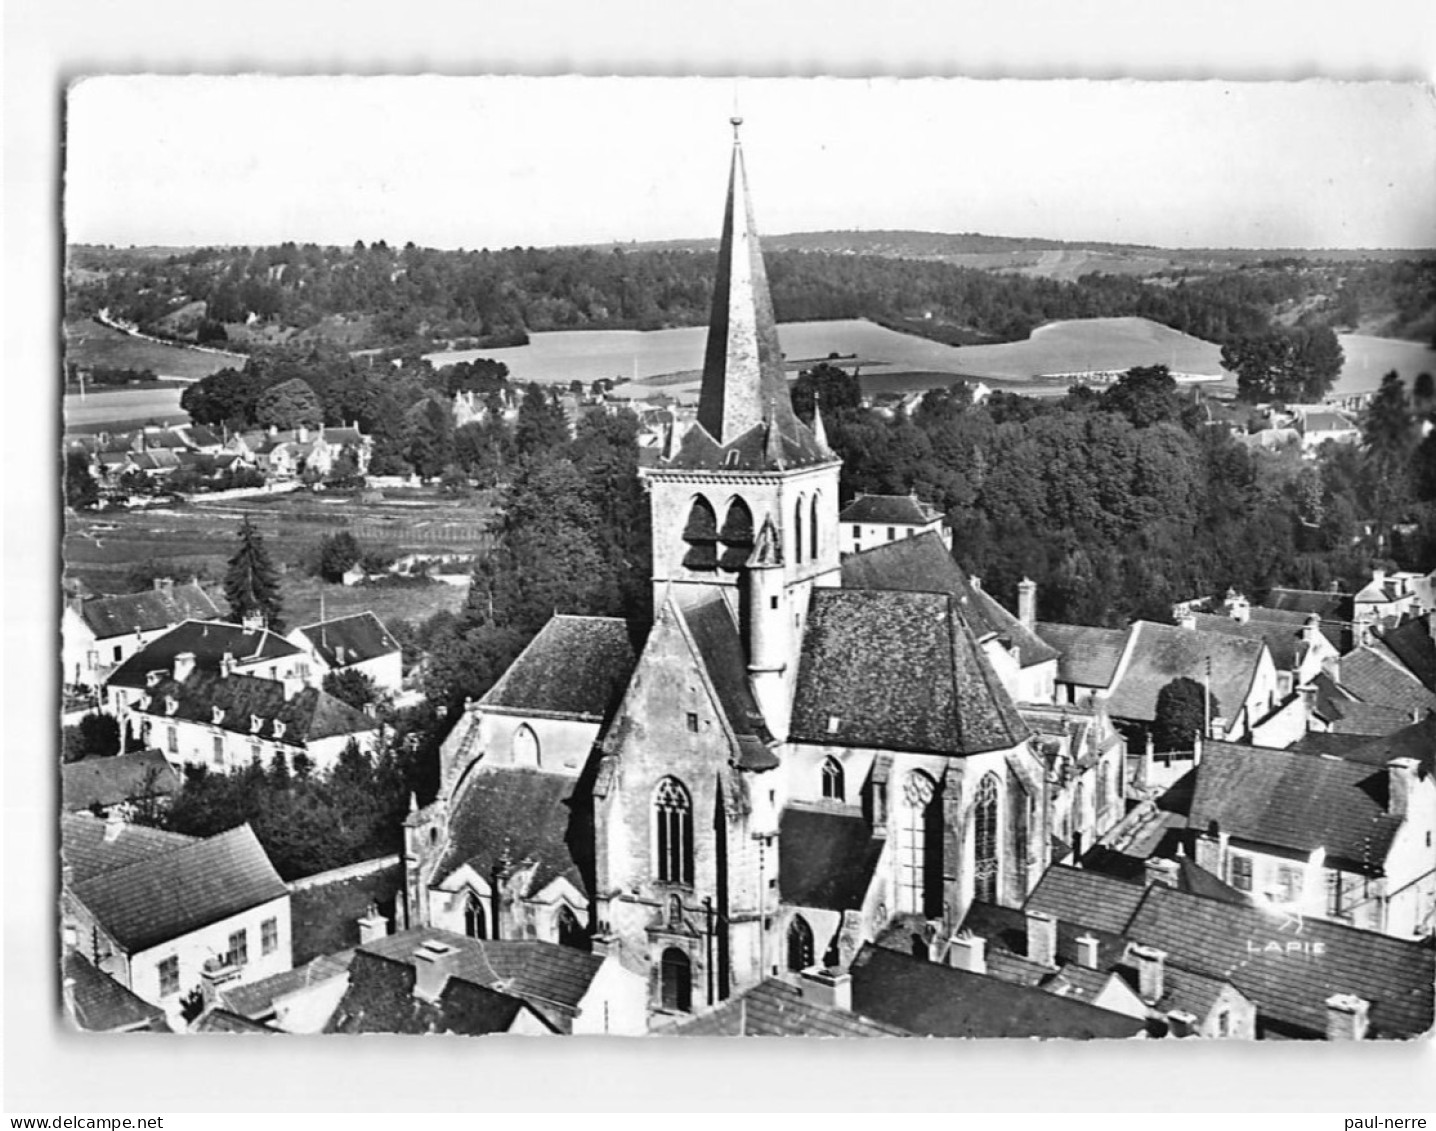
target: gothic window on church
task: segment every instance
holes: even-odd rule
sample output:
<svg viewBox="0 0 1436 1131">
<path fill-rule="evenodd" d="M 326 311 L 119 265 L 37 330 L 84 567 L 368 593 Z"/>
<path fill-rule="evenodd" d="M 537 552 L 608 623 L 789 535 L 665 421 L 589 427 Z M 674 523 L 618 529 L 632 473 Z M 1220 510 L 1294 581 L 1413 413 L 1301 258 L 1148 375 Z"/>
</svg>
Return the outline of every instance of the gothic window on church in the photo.
<svg viewBox="0 0 1436 1131">
<path fill-rule="evenodd" d="M 844 774 L 841 764 L 834 758 L 829 757 L 824 760 L 821 768 L 822 788 L 822 795 L 825 800 L 845 801 Z"/>
<path fill-rule="evenodd" d="M 1000 788 L 996 775 L 988 773 L 980 782 L 973 808 L 972 821 L 974 832 L 974 898 L 987 902 L 997 902 L 999 867 L 999 807 Z"/>
<path fill-rule="evenodd" d="M 669 1012 L 691 1012 L 692 966 L 688 955 L 678 948 L 671 947 L 664 950 L 660 962 L 661 1008 Z"/>
<path fill-rule="evenodd" d="M 1099 822 L 1109 810 L 1110 800 L 1110 766 L 1104 761 L 1099 763 L 1097 772 L 1096 807 Z"/>
<path fill-rule="evenodd" d="M 804 527 L 804 501 L 800 495 L 795 504 L 794 519 L 794 559 L 796 564 L 801 564 L 804 556 L 804 541 L 803 537 Z"/>
<path fill-rule="evenodd" d="M 487 930 L 486 917 L 482 901 L 477 893 L 470 891 L 466 899 L 464 911 L 464 932 L 466 936 L 477 939 L 487 939 Z"/>
<path fill-rule="evenodd" d="M 1021 800 L 1014 810 L 1014 850 L 1018 888 L 1021 893 L 1026 894 L 1028 887 L 1031 831 L 1036 822 L 1034 799 L 1031 794 L 1024 792 L 1019 795 Z"/>
<path fill-rule="evenodd" d="M 920 771 L 912 771 L 904 782 L 898 817 L 899 906 L 903 912 L 922 915 L 931 918 L 942 914 L 942 879 L 941 800 L 934 779 Z"/>
<path fill-rule="evenodd" d="M 683 535 L 688 548 L 682 564 L 690 570 L 715 570 L 718 564 L 718 529 L 716 512 L 702 495 L 696 497 L 691 507 Z"/>
<path fill-rule="evenodd" d="M 815 964 L 815 949 L 814 936 L 811 927 L 802 915 L 795 915 L 787 931 L 787 968 L 792 971 L 801 971 L 809 968 Z"/>
<path fill-rule="evenodd" d="M 538 767 L 540 763 L 540 748 L 536 733 L 526 724 L 521 724 L 514 734 L 512 745 L 512 757 L 515 766 Z"/>
<path fill-rule="evenodd" d="M 810 558 L 815 561 L 819 555 L 819 541 L 820 537 L 819 526 L 819 503 L 820 495 L 816 494 L 811 501 L 810 518 Z"/>
<path fill-rule="evenodd" d="M 556 937 L 559 945 L 588 951 L 590 944 L 588 936 L 574 911 L 566 904 L 561 904 L 556 917 Z"/>
<path fill-rule="evenodd" d="M 691 803 L 688 793 L 681 783 L 672 777 L 663 779 L 655 793 L 654 804 L 656 871 L 660 882 L 683 884 L 691 884 L 693 871 L 693 823 Z"/>
<path fill-rule="evenodd" d="M 729 505 L 720 536 L 722 552 L 719 564 L 724 570 L 735 571 L 742 569 L 751 555 L 754 547 L 754 526 L 752 513 L 742 498 L 734 498 Z"/>
</svg>

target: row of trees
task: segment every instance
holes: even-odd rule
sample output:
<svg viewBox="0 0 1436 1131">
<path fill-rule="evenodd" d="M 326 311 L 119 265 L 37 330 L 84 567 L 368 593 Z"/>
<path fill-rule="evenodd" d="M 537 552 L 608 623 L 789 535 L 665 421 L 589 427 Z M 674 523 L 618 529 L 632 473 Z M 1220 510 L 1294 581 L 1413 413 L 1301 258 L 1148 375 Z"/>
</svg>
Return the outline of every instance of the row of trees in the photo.
<svg viewBox="0 0 1436 1131">
<path fill-rule="evenodd" d="M 520 343 L 529 331 L 577 328 L 653 328 L 704 323 L 712 301 L 714 252 L 658 248 L 600 250 L 575 248 L 440 251 L 410 246 L 396 250 L 381 242 L 344 249 L 288 244 L 275 248 L 206 248 L 161 260 L 121 252 L 76 250 L 76 263 L 95 267 L 92 276 L 72 286 L 71 311 L 91 313 L 103 307 L 148 329 L 171 332 L 175 313 L 203 301 L 205 314 L 191 317 L 182 331 L 192 337 L 256 318 L 320 336 L 330 331 L 350 344 L 388 345 L 469 338 L 488 345 Z M 1391 312 L 1398 330 L 1422 332 L 1436 269 L 1430 261 L 1392 263 L 1288 261 L 1191 272 L 1146 282 L 1130 276 L 1089 275 L 1071 282 L 965 268 L 941 261 L 772 249 L 765 256 L 777 317 L 785 321 L 861 317 L 912 322 L 919 333 L 961 331 L 967 340 L 1018 340 L 1051 319 L 1131 315 L 1148 317 L 1220 344 L 1265 331 L 1278 310 L 1299 310 L 1320 324 L 1353 325 L 1363 317 Z"/>
</svg>

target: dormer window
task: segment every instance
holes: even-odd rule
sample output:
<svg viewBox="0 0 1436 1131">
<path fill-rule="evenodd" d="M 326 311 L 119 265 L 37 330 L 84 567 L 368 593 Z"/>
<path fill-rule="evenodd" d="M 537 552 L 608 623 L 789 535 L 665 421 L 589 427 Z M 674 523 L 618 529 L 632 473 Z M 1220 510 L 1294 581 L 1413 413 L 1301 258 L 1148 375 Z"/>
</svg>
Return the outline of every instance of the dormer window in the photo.
<svg viewBox="0 0 1436 1131">
<path fill-rule="evenodd" d="M 175 715 L 178 707 L 178 700 L 172 696 L 167 696 L 165 700 L 165 714 L 169 716 Z"/>
<path fill-rule="evenodd" d="M 146 711 L 150 709 L 152 700 L 152 696 L 146 694 L 142 694 L 137 701 L 138 708 L 142 711 Z"/>
<path fill-rule="evenodd" d="M 219 725 L 223 723 L 225 716 L 225 710 L 217 706 L 212 706 L 212 721 L 213 725 Z"/>
<path fill-rule="evenodd" d="M 250 724 L 252 733 L 258 733 L 262 727 L 264 720 L 259 716 L 255 715 L 251 715 Z"/>
<path fill-rule="evenodd" d="M 282 721 L 275 719 L 273 722 L 273 734 L 276 739 L 283 738 L 286 727 Z"/>
</svg>

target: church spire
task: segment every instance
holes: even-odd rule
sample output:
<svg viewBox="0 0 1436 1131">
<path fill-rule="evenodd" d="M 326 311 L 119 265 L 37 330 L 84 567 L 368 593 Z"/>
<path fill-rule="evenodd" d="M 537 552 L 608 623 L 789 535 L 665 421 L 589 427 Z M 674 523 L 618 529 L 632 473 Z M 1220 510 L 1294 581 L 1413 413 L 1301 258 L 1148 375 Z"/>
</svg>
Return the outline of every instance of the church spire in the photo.
<svg viewBox="0 0 1436 1131">
<path fill-rule="evenodd" d="M 739 132 L 743 119 L 733 116 L 734 142 L 702 381 L 698 420 L 715 442 L 725 447 L 764 421 L 769 404 L 774 406 L 775 423 L 783 434 L 797 435 L 797 420 L 793 414 L 766 273 L 749 196 Z"/>
</svg>

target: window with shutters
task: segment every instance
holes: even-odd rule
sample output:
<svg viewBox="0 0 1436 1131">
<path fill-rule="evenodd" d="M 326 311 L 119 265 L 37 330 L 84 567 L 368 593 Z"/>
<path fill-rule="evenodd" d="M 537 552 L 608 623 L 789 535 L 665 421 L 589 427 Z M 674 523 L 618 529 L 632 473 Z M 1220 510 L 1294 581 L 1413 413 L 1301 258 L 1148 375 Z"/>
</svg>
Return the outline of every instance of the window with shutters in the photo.
<svg viewBox="0 0 1436 1131">
<path fill-rule="evenodd" d="M 161 997 L 171 996 L 179 992 L 179 965 L 177 956 L 171 956 L 158 963 L 159 991 Z"/>
<path fill-rule="evenodd" d="M 1229 871 L 1228 882 L 1237 890 L 1247 892 L 1252 891 L 1252 858 L 1236 853 L 1232 853 L 1229 860 Z"/>
<path fill-rule="evenodd" d="M 230 963 L 237 966 L 243 966 L 247 964 L 248 958 L 248 951 L 247 930 L 242 929 L 230 934 L 229 938 L 228 957 Z"/>
<path fill-rule="evenodd" d="M 279 944 L 278 918 L 272 917 L 261 921 L 261 950 L 263 955 L 273 954 L 278 948 Z"/>
</svg>

